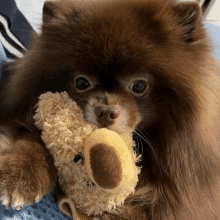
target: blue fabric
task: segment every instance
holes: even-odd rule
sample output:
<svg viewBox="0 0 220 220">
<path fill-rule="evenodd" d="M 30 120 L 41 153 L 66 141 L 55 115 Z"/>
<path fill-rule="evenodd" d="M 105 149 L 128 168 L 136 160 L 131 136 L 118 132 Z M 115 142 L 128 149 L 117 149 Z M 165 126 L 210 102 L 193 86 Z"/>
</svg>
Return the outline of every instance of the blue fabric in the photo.
<svg viewBox="0 0 220 220">
<path fill-rule="evenodd" d="M 17 6 L 14 0 L 0 0 L 0 14 L 6 18 L 9 21 L 10 29 L 22 44 L 27 48 L 29 48 L 31 45 L 32 40 L 33 42 L 33 35 L 34 31 L 30 24 L 29 23 L 17 7 Z"/>
<path fill-rule="evenodd" d="M 1 78 L 1 71 L 3 62 L 5 62 L 10 61 L 8 62 L 13 61 L 11 59 L 7 58 L 6 54 L 3 47 L 2 43 L 0 41 L 0 80 Z"/>
<path fill-rule="evenodd" d="M 220 66 L 220 25 L 216 25 L 215 23 L 209 22 L 210 23 L 206 23 L 205 26 L 207 29 L 210 40 L 211 46 L 212 46 L 213 54 L 213 55 Z"/>
<path fill-rule="evenodd" d="M 25 207 L 20 210 L 10 210 L 6 209 L 3 205 L 0 205 L 0 220 L 69 220 L 71 219 L 64 214 L 60 212 L 55 202 L 54 198 L 53 193 L 49 193 L 49 194 L 43 197 L 40 202 L 34 204 L 30 206 Z"/>
<path fill-rule="evenodd" d="M 1 69 L 2 63 L 6 58 L 6 54 L 5 53 L 2 45 L 0 41 L 0 71 Z M 1 77 L 1 70 L 0 72 L 0 79 Z"/>
</svg>

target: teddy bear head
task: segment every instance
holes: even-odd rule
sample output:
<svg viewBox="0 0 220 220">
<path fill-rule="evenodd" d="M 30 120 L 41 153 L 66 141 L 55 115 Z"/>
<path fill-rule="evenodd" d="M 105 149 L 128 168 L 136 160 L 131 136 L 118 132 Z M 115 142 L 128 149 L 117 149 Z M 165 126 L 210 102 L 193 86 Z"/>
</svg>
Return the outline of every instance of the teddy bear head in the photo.
<svg viewBox="0 0 220 220">
<path fill-rule="evenodd" d="M 67 213 L 67 204 L 70 208 L 74 204 L 79 211 L 88 215 L 98 215 L 117 207 L 123 204 L 125 199 L 129 194 L 133 193 L 138 180 L 138 175 L 141 169 L 135 165 L 141 159 L 135 153 L 133 149 L 134 145 L 132 138 L 132 134 L 118 134 L 105 128 L 103 129 L 98 129 L 97 126 L 87 123 L 84 119 L 82 111 L 78 105 L 70 98 L 66 92 L 60 93 L 54 93 L 48 92 L 39 96 L 39 102 L 36 107 L 36 113 L 34 117 L 36 126 L 42 131 L 42 139 L 52 155 L 54 159 L 54 163 L 58 172 L 59 184 L 66 196 L 59 203 L 61 210 Z"/>
</svg>

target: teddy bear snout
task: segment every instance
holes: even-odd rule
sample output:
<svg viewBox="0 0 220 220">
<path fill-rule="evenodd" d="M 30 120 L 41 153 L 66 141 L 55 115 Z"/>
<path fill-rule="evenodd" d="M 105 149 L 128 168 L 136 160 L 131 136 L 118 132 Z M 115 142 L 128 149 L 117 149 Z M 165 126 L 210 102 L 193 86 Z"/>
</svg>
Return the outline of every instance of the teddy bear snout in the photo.
<svg viewBox="0 0 220 220">
<path fill-rule="evenodd" d="M 121 163 L 114 149 L 114 148 L 102 143 L 103 144 L 98 144 L 94 145 L 90 151 L 90 165 L 94 179 L 97 184 L 104 189 L 112 189 L 116 187 L 120 184 L 122 177 L 122 168 Z"/>
</svg>

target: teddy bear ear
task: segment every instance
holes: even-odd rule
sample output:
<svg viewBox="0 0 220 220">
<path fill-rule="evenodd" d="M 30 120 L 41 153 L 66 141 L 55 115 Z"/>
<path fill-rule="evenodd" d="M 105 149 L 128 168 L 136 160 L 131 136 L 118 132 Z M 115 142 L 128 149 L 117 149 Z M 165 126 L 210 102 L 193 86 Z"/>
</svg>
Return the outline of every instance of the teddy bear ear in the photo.
<svg viewBox="0 0 220 220">
<path fill-rule="evenodd" d="M 178 4 L 174 6 L 174 12 L 177 18 L 177 22 L 180 27 L 183 31 L 183 37 L 184 41 L 190 43 L 196 41 L 202 26 L 202 11 L 198 3 L 190 2 L 192 3 L 186 2 L 181 2 L 183 3 L 178 3 Z"/>
<path fill-rule="evenodd" d="M 92 219 L 86 215 L 85 214 L 78 211 L 75 206 L 74 202 L 70 198 L 63 194 L 58 194 L 58 199 L 57 203 L 60 210 L 62 212 L 71 218 L 75 220 L 79 219 L 83 220 L 87 220 Z"/>
</svg>

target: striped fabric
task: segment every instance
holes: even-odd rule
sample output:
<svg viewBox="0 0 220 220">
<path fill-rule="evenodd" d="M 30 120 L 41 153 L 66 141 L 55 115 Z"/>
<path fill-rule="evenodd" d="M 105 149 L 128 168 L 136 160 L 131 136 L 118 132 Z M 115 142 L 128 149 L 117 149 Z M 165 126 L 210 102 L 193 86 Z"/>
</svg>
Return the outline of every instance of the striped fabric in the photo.
<svg viewBox="0 0 220 220">
<path fill-rule="evenodd" d="M 4 50 L 7 57 L 12 59 L 19 58 L 23 57 L 24 52 L 25 54 L 26 49 L 23 44 L 19 41 L 11 31 L 9 27 L 9 21 L 2 15 L 0 15 L 0 41 L 2 45 Z"/>
<path fill-rule="evenodd" d="M 1 43 L 7 58 L 12 59 L 21 58 L 29 47 L 30 47 L 32 42 L 34 30 L 17 7 L 16 3 L 12 0 L 7 0 L 7 2 L 2 0 L 0 2 L 0 43 Z"/>
</svg>

